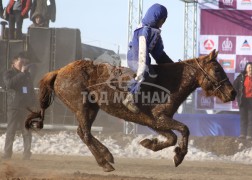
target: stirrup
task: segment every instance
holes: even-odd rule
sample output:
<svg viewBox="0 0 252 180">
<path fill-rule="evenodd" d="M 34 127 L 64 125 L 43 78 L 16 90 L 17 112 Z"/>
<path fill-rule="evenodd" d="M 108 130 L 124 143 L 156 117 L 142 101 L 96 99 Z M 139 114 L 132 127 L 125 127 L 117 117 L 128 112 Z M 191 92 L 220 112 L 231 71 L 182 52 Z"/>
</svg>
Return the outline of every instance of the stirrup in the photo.
<svg viewBox="0 0 252 180">
<path fill-rule="evenodd" d="M 139 113 L 140 112 L 138 107 L 134 104 L 133 99 L 133 95 L 129 93 L 124 101 L 122 102 L 125 107 L 127 107 L 128 110 L 134 113 Z"/>
<path fill-rule="evenodd" d="M 126 105 L 124 104 L 127 108 L 128 110 L 132 112 L 137 114 L 138 113 L 140 112 L 138 107 L 132 102 L 130 102 Z"/>
</svg>

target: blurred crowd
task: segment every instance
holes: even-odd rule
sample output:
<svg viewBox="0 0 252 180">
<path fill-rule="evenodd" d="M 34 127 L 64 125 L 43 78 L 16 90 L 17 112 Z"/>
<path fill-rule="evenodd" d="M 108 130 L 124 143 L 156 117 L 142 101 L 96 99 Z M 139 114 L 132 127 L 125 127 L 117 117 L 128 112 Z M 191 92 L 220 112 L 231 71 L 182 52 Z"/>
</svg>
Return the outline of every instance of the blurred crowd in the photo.
<svg viewBox="0 0 252 180">
<path fill-rule="evenodd" d="M 49 27 L 50 20 L 51 22 L 55 22 L 56 18 L 56 5 L 55 0 L 9 0 L 9 2 L 5 5 L 3 5 L 2 0 L 0 0 L 0 14 L 1 18 L 8 22 L 8 39 L 12 40 L 15 39 L 19 40 L 23 39 L 22 30 L 23 21 L 28 18 L 30 18 L 31 22 L 31 24 L 28 28 L 37 27 Z"/>
</svg>

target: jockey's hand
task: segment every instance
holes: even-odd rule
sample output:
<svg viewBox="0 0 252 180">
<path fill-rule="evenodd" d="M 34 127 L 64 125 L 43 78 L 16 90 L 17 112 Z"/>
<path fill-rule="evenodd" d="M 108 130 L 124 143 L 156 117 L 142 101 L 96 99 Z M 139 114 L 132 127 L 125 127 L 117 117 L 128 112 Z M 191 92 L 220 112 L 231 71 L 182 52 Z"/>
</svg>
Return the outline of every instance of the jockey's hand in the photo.
<svg viewBox="0 0 252 180">
<path fill-rule="evenodd" d="M 144 78 L 142 74 L 137 76 L 136 75 L 135 79 L 137 82 L 141 82 L 145 79 Z"/>
</svg>

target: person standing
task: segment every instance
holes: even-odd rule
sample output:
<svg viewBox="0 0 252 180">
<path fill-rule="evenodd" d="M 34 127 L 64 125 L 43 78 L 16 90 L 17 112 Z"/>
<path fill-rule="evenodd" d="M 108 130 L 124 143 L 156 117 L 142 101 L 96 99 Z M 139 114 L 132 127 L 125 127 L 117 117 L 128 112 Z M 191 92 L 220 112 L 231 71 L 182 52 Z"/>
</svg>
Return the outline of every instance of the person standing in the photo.
<svg viewBox="0 0 252 180">
<path fill-rule="evenodd" d="M 245 138 L 249 140 L 252 140 L 252 62 L 248 62 L 245 66 L 244 71 L 239 74 L 235 80 L 233 84 L 234 87 L 237 92 L 237 98 L 240 114 L 240 138 Z"/>
<path fill-rule="evenodd" d="M 31 155 L 31 146 L 32 136 L 31 131 L 29 131 L 25 128 L 25 124 L 26 116 L 28 112 L 26 108 L 34 106 L 35 102 L 35 94 L 32 80 L 29 71 L 29 66 L 27 65 L 29 58 L 26 52 L 22 52 L 13 58 L 13 59 L 11 68 L 4 73 L 3 78 L 7 91 L 7 126 L 5 144 L 4 149 L 4 153 L 1 159 L 11 159 L 13 152 L 13 144 L 15 136 L 17 130 L 21 130 L 23 138 L 24 151 L 23 152 L 23 159 L 26 160 L 30 159 Z"/>
<path fill-rule="evenodd" d="M 31 9 L 30 16 L 31 21 L 33 21 L 33 26 L 30 27 L 49 27 L 49 21 L 54 22 L 55 22 L 56 18 L 56 5 L 55 0 L 33 0 Z"/>
<path fill-rule="evenodd" d="M 23 20 L 26 18 L 28 18 L 28 13 L 30 9 L 31 5 L 31 0 L 9 0 L 9 3 L 7 7 L 7 13 L 9 16 L 9 39 L 19 39 L 19 40 L 22 39 L 22 30 Z M 15 37 L 15 24 L 16 26 L 16 38 Z"/>
</svg>

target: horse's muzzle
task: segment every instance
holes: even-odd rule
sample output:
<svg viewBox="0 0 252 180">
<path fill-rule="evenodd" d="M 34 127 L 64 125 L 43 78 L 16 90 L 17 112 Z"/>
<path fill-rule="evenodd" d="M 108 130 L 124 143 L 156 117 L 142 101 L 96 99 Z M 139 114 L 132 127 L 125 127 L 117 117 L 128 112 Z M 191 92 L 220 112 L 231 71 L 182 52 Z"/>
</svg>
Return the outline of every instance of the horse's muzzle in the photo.
<svg viewBox="0 0 252 180">
<path fill-rule="evenodd" d="M 223 94 L 222 93 L 222 98 L 224 98 L 223 101 L 224 103 L 232 101 L 234 101 L 237 94 L 237 93 L 233 88 L 232 90 Z"/>
<path fill-rule="evenodd" d="M 237 94 L 238 93 L 234 90 L 232 90 L 230 94 L 231 94 L 231 101 L 234 101 Z"/>
</svg>

